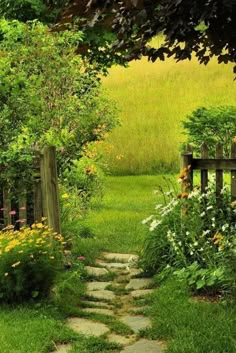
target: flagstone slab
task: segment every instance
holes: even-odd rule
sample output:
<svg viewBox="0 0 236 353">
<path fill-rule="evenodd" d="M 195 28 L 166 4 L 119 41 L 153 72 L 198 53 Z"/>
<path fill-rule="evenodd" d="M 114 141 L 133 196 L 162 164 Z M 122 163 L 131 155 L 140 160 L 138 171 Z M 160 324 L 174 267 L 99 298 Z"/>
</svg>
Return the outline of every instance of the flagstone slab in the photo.
<svg viewBox="0 0 236 353">
<path fill-rule="evenodd" d="M 116 343 L 124 346 L 130 344 L 135 341 L 135 336 L 125 337 L 126 336 L 117 335 L 112 333 L 107 336 L 107 340 L 112 343 Z"/>
<path fill-rule="evenodd" d="M 52 352 L 55 353 L 67 353 L 72 349 L 72 345 L 70 344 L 58 344 L 60 345 L 56 345 L 56 350 Z"/>
<path fill-rule="evenodd" d="M 98 337 L 103 335 L 109 332 L 109 329 L 105 324 L 82 318 L 74 317 L 70 318 L 69 318 L 67 322 L 67 326 L 76 332 L 82 334 L 89 336 L 94 336 Z"/>
<path fill-rule="evenodd" d="M 85 268 L 88 274 L 95 277 L 100 277 L 108 274 L 109 273 L 107 269 L 98 267 L 85 266 Z"/>
<path fill-rule="evenodd" d="M 154 341 L 143 339 L 141 339 L 133 344 L 124 348 L 121 353 L 164 353 L 164 351 L 165 345 L 162 343 L 158 341 Z"/>
<path fill-rule="evenodd" d="M 137 255 L 131 254 L 113 253 L 102 253 L 102 257 L 107 260 L 117 262 L 121 262 L 125 263 L 132 262 L 137 262 L 139 258 L 139 256 Z"/>
<path fill-rule="evenodd" d="M 106 290 L 99 290 L 97 291 L 87 291 L 86 294 L 91 298 L 98 300 L 112 301 L 113 300 L 117 297 L 115 295 L 112 291 Z"/>
<path fill-rule="evenodd" d="M 84 305 L 85 306 L 93 308 L 99 307 L 98 308 L 111 309 L 114 307 L 106 302 L 98 301 L 91 301 L 87 300 L 82 302 Z"/>
<path fill-rule="evenodd" d="M 89 291 L 100 290 L 104 290 L 107 286 L 111 285 L 112 282 L 87 282 L 87 288 Z"/>
<path fill-rule="evenodd" d="M 95 264 L 97 264 L 102 267 L 104 268 L 113 269 L 125 269 L 129 268 L 130 264 L 128 263 L 123 263 L 109 262 L 105 263 L 107 262 L 103 262 L 99 260 L 95 262 L 97 263 Z"/>
<path fill-rule="evenodd" d="M 133 291 L 130 293 L 133 298 L 136 299 L 145 297 L 145 296 L 150 294 L 153 293 L 154 290 L 152 289 L 139 289 L 141 290 L 137 290 Z"/>
<path fill-rule="evenodd" d="M 114 316 L 114 312 L 113 311 L 109 309 L 97 308 L 86 308 L 81 310 L 84 312 L 97 314 L 101 314 L 110 316 Z"/>
<path fill-rule="evenodd" d="M 120 321 L 127 325 L 128 326 L 136 333 L 137 333 L 141 330 L 145 329 L 150 326 L 151 326 L 151 322 L 150 319 L 142 315 L 138 315 L 132 316 L 133 315 L 128 315 L 120 318 Z"/>
<path fill-rule="evenodd" d="M 151 279 L 147 278 L 134 278 L 136 279 L 131 279 L 129 283 L 126 285 L 125 289 L 129 290 L 130 289 L 136 290 L 143 289 L 148 287 L 152 281 Z"/>
<path fill-rule="evenodd" d="M 129 274 L 131 278 L 134 277 L 139 276 L 141 275 L 143 271 L 141 269 L 135 268 L 129 268 Z"/>
</svg>

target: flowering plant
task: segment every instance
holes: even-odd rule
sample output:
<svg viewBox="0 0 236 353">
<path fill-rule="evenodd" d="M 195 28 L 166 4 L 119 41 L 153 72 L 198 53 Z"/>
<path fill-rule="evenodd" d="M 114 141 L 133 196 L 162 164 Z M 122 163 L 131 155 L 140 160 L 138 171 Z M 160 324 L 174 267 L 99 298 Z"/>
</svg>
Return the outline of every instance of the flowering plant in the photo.
<svg viewBox="0 0 236 353">
<path fill-rule="evenodd" d="M 32 224 L 32 229 L 25 227 L 18 231 L 15 231 L 9 227 L 9 229 L 0 232 L 0 300 L 7 302 L 21 301 L 31 298 L 41 297 L 47 295 L 56 277 L 58 271 L 62 268 L 63 262 L 63 250 L 64 240 L 62 236 L 52 231 L 48 226 L 41 223 Z"/>
<path fill-rule="evenodd" d="M 234 236 L 236 229 L 235 221 L 236 203 L 230 203 L 230 194 L 226 185 L 222 190 L 220 200 L 215 197 L 214 182 L 212 179 L 209 183 L 206 193 L 202 194 L 198 187 L 189 193 L 183 192 L 174 197 L 174 192 L 164 193 L 166 203 L 156 205 L 157 214 L 149 217 L 142 222 L 148 224 L 150 232 L 146 240 L 143 255 L 143 265 L 146 270 L 154 272 L 161 271 L 167 266 L 176 269 L 187 268 L 196 262 L 198 269 L 213 269 L 226 266 L 225 259 L 234 251 L 235 247 Z M 199 273 L 205 274 L 205 271 Z"/>
</svg>

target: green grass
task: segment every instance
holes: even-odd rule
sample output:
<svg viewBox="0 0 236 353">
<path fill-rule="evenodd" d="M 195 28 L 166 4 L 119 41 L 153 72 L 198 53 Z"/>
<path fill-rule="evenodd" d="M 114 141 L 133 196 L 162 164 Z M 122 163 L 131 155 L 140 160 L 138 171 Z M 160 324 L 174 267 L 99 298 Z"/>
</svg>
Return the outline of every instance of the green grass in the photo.
<svg viewBox="0 0 236 353">
<path fill-rule="evenodd" d="M 236 310 L 235 305 L 227 304 L 223 302 L 215 303 L 205 301 L 194 301 L 190 299 L 186 290 L 183 286 L 174 282 L 169 282 L 156 290 L 152 297 L 152 304 L 150 312 L 153 326 L 148 332 L 148 337 L 155 339 L 161 339 L 168 342 L 168 347 L 165 353 L 236 353 Z"/>
<path fill-rule="evenodd" d="M 104 79 L 104 86 L 107 90 L 109 95 L 116 101 L 120 111 L 120 119 L 123 126 L 115 128 L 110 137 L 110 142 L 113 146 L 107 157 L 112 172 L 117 175 L 132 174 L 154 174 L 179 168 L 179 146 L 184 140 L 183 130 L 180 121 L 184 119 L 186 115 L 190 113 L 199 106 L 226 105 L 235 105 L 236 86 L 232 69 L 232 65 L 220 65 L 214 60 L 206 66 L 198 64 L 195 59 L 178 63 L 171 59 L 164 62 L 149 63 L 145 58 L 131 63 L 129 68 L 113 67 L 110 71 L 110 75 Z"/>
<path fill-rule="evenodd" d="M 76 250 L 78 254 L 87 256 L 89 262 L 92 262 L 98 255 L 99 251 L 128 252 L 140 253 L 142 247 L 144 238 L 148 231 L 147 227 L 141 224 L 142 220 L 153 213 L 154 207 L 158 200 L 158 196 L 152 192 L 160 185 L 165 185 L 166 183 L 160 175 L 155 176 L 135 176 L 113 177 L 107 177 L 105 186 L 106 190 L 104 198 L 101 204 L 95 204 L 83 222 L 82 226 L 88 227 L 95 236 L 94 238 L 86 238 L 76 240 Z M 174 175 L 170 179 L 175 180 Z"/>
<path fill-rule="evenodd" d="M 68 329 L 63 325 L 62 318 L 58 313 L 54 312 L 50 309 L 23 307 L 24 306 L 18 308 L 8 307 L 0 307 L 0 349 L 1 353 L 46 353 L 53 349 L 54 345 L 54 342 L 69 342 L 78 339 L 79 336 Z"/>
</svg>

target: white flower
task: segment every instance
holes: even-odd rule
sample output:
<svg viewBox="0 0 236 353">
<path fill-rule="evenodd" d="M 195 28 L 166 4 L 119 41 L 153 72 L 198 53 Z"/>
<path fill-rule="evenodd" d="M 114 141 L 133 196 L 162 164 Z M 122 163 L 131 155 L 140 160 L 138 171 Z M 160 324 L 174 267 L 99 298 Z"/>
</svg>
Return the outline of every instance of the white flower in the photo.
<svg viewBox="0 0 236 353">
<path fill-rule="evenodd" d="M 151 220 L 152 220 L 153 216 L 152 214 L 151 216 L 150 216 L 142 221 L 142 224 L 146 224 L 147 223 Z"/>
<path fill-rule="evenodd" d="M 210 233 L 211 231 L 209 229 L 204 231 L 203 230 L 203 234 L 204 236 Z"/>
<path fill-rule="evenodd" d="M 204 210 L 200 215 L 200 217 L 204 217 L 206 213 L 205 212 Z"/>
<path fill-rule="evenodd" d="M 159 221 L 153 220 L 151 224 L 150 225 L 149 231 L 150 229 L 150 231 L 154 231 L 156 227 L 160 224 L 161 224 L 161 221 Z"/>
<path fill-rule="evenodd" d="M 193 245 L 196 246 L 198 245 L 198 242 L 196 240 Z"/>
<path fill-rule="evenodd" d="M 229 227 L 229 223 L 228 225 L 227 223 L 222 226 L 222 231 L 224 231 Z"/>
<path fill-rule="evenodd" d="M 189 231 L 186 231 L 186 235 L 189 235 L 190 234 Z"/>
<path fill-rule="evenodd" d="M 213 206 L 211 205 L 207 207 L 206 210 L 214 209 L 213 208 Z"/>
</svg>

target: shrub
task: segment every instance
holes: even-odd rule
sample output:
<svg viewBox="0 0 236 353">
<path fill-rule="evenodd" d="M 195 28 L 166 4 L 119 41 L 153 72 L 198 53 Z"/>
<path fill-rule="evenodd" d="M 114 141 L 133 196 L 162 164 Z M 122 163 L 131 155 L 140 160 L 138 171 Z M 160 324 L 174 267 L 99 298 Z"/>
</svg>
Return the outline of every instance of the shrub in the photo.
<svg viewBox="0 0 236 353">
<path fill-rule="evenodd" d="M 188 137 L 186 142 L 193 144 L 194 150 L 198 155 L 200 152 L 200 147 L 202 142 L 206 142 L 209 148 L 209 155 L 213 157 L 215 156 L 215 147 L 218 142 L 222 143 L 224 149 L 225 157 L 230 157 L 230 148 L 232 140 L 236 135 L 236 106 L 220 106 L 218 107 L 212 107 L 208 108 L 202 107 L 197 109 L 193 111 L 191 115 L 187 116 L 188 121 L 182 121 L 183 126 L 186 131 L 185 133 Z"/>
<path fill-rule="evenodd" d="M 165 193 L 165 198 L 169 197 L 166 203 L 157 205 L 157 216 L 152 215 L 142 222 L 149 224 L 150 232 L 145 242 L 143 257 L 143 265 L 146 270 L 154 273 L 161 272 L 165 269 L 170 267 L 174 270 L 183 270 L 177 274 L 187 275 L 191 282 L 192 288 L 199 289 L 210 287 L 215 291 L 216 287 L 224 290 L 231 280 L 231 288 L 232 286 L 233 276 L 232 259 L 235 253 L 235 240 L 234 238 L 236 229 L 235 220 L 235 203 L 230 203 L 230 194 L 226 186 L 222 191 L 220 203 L 216 200 L 214 186 L 214 181 L 211 181 L 205 194 L 201 194 L 200 188 L 196 188 L 190 193 L 181 193 L 174 197 L 173 194 Z M 219 276 L 214 275 L 220 273 Z"/>
<path fill-rule="evenodd" d="M 10 229 L 0 232 L 0 300 L 6 302 L 18 302 L 32 298 L 45 297 L 49 292 L 56 278 L 58 271 L 62 269 L 63 263 L 63 245 L 64 241 L 62 236 L 54 232 L 42 223 L 32 224 L 32 229 L 28 228 L 23 228 L 17 232 Z"/>
</svg>

